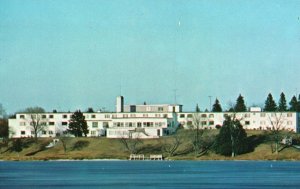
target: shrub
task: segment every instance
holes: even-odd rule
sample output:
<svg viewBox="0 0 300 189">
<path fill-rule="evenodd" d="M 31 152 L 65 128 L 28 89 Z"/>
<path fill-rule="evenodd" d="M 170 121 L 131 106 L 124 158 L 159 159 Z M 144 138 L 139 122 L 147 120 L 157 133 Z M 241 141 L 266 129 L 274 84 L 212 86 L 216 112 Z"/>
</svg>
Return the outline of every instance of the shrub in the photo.
<svg viewBox="0 0 300 189">
<path fill-rule="evenodd" d="M 76 142 L 73 146 L 72 150 L 80 150 L 88 146 L 89 145 L 89 141 L 80 140 Z"/>
</svg>

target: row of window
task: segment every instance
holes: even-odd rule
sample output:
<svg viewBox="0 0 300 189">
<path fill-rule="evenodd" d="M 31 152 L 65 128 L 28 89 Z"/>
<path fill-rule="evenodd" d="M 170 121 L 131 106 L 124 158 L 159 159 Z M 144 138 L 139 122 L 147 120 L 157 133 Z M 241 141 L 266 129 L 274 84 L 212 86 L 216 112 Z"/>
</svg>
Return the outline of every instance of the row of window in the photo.
<svg viewBox="0 0 300 189">
<path fill-rule="evenodd" d="M 214 118 L 214 114 L 200 114 L 200 117 L 205 118 Z M 181 118 L 185 118 L 185 117 L 189 118 L 193 118 L 193 115 L 195 114 L 180 114 L 179 118 L 180 117 Z M 247 113 L 243 114 L 245 118 L 250 117 L 251 114 L 250 113 Z M 260 117 L 266 117 L 266 113 L 260 113 Z M 288 117 L 292 117 L 292 113 L 286 113 L 287 118 Z M 275 117 L 276 115 L 276 113 L 271 113 L 271 117 Z M 224 114 L 223 116 L 224 118 L 228 116 L 230 114 Z M 257 113 L 253 113 L 254 116 Z M 283 116 L 285 115 L 283 114 L 282 114 Z"/>
<path fill-rule="evenodd" d="M 52 131 L 48 131 L 49 136 L 50 135 L 53 135 L 55 133 Z M 47 135 L 47 131 L 42 131 L 42 135 Z M 21 131 L 21 135 L 26 135 L 26 132 L 25 131 Z M 33 131 L 31 131 L 31 135 L 34 135 L 36 133 Z"/>
<path fill-rule="evenodd" d="M 165 126 L 165 122 L 124 122 L 126 123 L 122 122 L 114 122 L 113 125 L 115 127 L 143 127 L 141 126 L 146 127 L 155 127 L 153 126 L 158 127 Z"/>
<path fill-rule="evenodd" d="M 54 126 L 55 124 L 55 122 L 51 122 L 45 123 L 47 122 L 42 122 L 39 124 L 45 124 L 50 126 Z M 22 126 L 26 126 L 26 122 L 20 122 L 20 124 L 18 125 Z M 68 125 L 68 122 L 62 122 L 60 123 L 64 126 Z M 30 121 L 30 125 L 33 125 L 32 121 L 31 123 Z"/>
<path fill-rule="evenodd" d="M 129 118 L 129 117 L 133 118 L 140 117 L 136 115 L 138 114 L 124 114 L 123 113 L 122 118 Z M 163 117 L 163 118 L 167 118 L 168 116 L 168 114 L 155 114 L 154 116 L 158 118 Z M 146 117 L 145 118 L 149 117 L 149 114 L 142 114 L 142 117 Z M 113 118 L 118 118 L 118 115 L 117 114 L 113 114 L 112 117 Z"/>
<path fill-rule="evenodd" d="M 37 117 L 38 116 L 39 116 L 43 119 L 50 118 L 48 119 L 53 119 L 54 117 L 55 116 L 51 114 L 47 116 L 48 115 L 43 114 L 43 115 L 32 114 L 31 116 L 30 114 L 30 118 L 36 119 Z M 69 115 L 64 114 L 63 113 L 62 118 L 65 119 L 71 118 L 71 115 Z M 91 118 L 93 119 L 97 117 L 95 116 L 97 115 L 93 114 L 89 117 L 89 115 L 84 116 L 87 118 Z M 20 115 L 20 119 L 25 119 L 25 115 Z M 107 114 L 103 117 L 108 118 L 110 118 L 110 116 L 111 115 Z"/>
</svg>

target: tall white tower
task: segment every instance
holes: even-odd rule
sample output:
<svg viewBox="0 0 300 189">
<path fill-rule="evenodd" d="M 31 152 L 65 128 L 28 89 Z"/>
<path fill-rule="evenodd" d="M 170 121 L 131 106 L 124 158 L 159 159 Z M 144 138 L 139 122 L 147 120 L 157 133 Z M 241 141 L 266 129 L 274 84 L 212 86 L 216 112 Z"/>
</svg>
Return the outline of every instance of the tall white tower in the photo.
<svg viewBox="0 0 300 189">
<path fill-rule="evenodd" d="M 124 97 L 122 96 L 118 96 L 116 99 L 116 112 L 119 113 L 124 111 Z"/>
</svg>

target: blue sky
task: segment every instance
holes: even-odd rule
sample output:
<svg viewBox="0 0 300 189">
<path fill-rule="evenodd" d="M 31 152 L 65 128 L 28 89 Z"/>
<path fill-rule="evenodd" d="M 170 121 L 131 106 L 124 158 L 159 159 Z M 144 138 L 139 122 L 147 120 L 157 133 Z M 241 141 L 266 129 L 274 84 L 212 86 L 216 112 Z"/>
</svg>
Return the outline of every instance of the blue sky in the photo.
<svg viewBox="0 0 300 189">
<path fill-rule="evenodd" d="M 57 109 L 63 111 L 72 111 L 78 108 L 85 110 L 89 107 L 96 109 L 104 107 L 109 110 L 114 110 L 115 99 L 120 93 L 120 88 L 126 104 L 144 103 L 174 103 L 174 89 L 177 89 L 177 102 L 184 105 L 184 110 L 193 110 L 198 102 L 201 109 L 209 108 L 209 96 L 218 97 L 225 108 L 230 100 L 234 102 L 241 92 L 248 106 L 255 104 L 263 104 L 270 91 L 277 102 L 281 91 L 285 92 L 288 102 L 294 94 L 299 93 L 300 69 L 300 1 L 285 0 L 281 1 L 245 1 L 241 0 L 179 1 L 170 0 L 144 1 L 140 0 L 128 1 L 57 0 L 19 0 L 0 0 L 0 100 L 7 112 L 12 113 L 30 106 L 41 106 L 50 111 Z"/>
</svg>

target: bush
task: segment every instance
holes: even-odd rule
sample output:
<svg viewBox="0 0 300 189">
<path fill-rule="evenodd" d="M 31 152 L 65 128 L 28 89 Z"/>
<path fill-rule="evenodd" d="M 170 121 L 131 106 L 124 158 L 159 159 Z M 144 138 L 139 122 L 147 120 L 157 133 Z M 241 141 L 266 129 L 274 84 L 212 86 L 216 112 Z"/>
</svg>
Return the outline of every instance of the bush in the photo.
<svg viewBox="0 0 300 189">
<path fill-rule="evenodd" d="M 80 140 L 76 142 L 73 146 L 72 150 L 80 150 L 88 146 L 89 145 L 89 141 L 86 141 Z"/>
<path fill-rule="evenodd" d="M 22 144 L 22 140 L 19 138 L 15 140 L 14 139 L 12 147 L 12 151 L 18 152 L 18 153 L 22 151 L 23 145 Z"/>
</svg>

